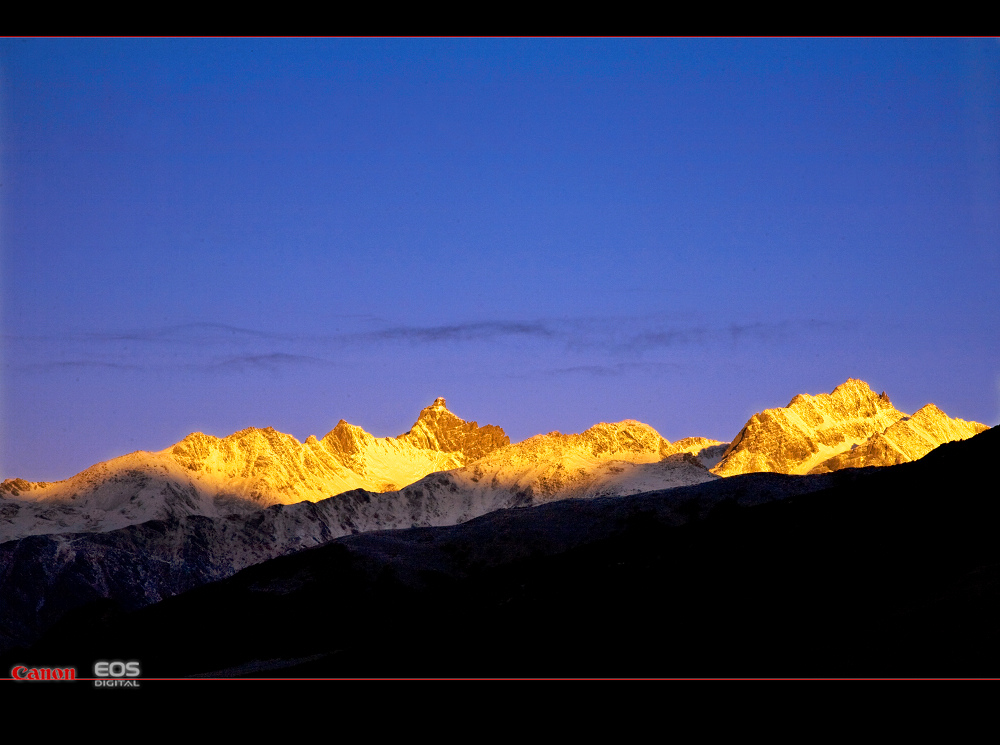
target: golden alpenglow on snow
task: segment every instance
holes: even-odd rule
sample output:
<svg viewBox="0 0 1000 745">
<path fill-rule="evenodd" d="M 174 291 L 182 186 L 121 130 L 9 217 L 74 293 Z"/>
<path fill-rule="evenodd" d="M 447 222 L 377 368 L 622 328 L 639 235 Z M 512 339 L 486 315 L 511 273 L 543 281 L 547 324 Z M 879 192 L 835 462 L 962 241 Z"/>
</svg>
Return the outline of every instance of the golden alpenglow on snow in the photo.
<svg viewBox="0 0 1000 745">
<path fill-rule="evenodd" d="M 790 474 L 820 473 L 850 467 L 891 465 L 918 459 L 945 442 L 964 439 L 988 429 L 987 425 L 950 418 L 930 403 L 911 417 L 895 409 L 885 392 L 877 396 L 864 381 L 850 379 L 827 394 L 795 396 L 786 407 L 766 410 L 756 414 L 749 420 L 727 449 L 720 464 L 711 470 L 722 477 L 754 472 L 772 472 Z"/>
<path fill-rule="evenodd" d="M 250 499 L 265 504 L 315 501 L 356 488 L 380 492 L 396 490 L 434 472 L 456 468 L 510 442 L 500 427 L 467 422 L 448 411 L 443 398 L 438 398 L 432 405 L 422 410 L 411 430 L 398 437 L 378 438 L 342 420 L 320 440 L 311 436 L 303 443 L 271 429 L 248 429 L 221 439 L 196 433 L 164 452 L 186 468 L 218 484 L 217 493 Z"/>
<path fill-rule="evenodd" d="M 709 472 L 697 455 L 718 446 L 719 442 L 702 438 L 688 438 L 672 445 L 650 426 L 637 421 L 627 420 L 622 422 L 598 424 L 579 434 L 564 434 L 557 432 L 532 437 L 519 443 L 495 450 L 488 455 L 446 475 L 459 491 L 487 492 L 504 491 L 521 495 L 525 502 L 533 504 L 570 498 L 591 498 L 603 496 L 621 496 L 700 483 L 718 478 Z"/>
<path fill-rule="evenodd" d="M 893 465 L 919 459 L 938 446 L 947 442 L 966 439 L 988 429 L 986 425 L 949 417 L 933 404 L 927 404 L 911 416 L 903 418 L 889 427 L 883 432 L 871 437 L 863 443 L 825 461 L 813 468 L 810 473 L 820 473 L 844 468 Z"/>
<path fill-rule="evenodd" d="M 510 442 L 500 427 L 464 421 L 446 409 L 443 397 L 422 411 L 412 430 L 398 437 L 378 438 L 342 420 L 321 439 L 311 436 L 303 443 L 272 428 L 248 428 L 223 438 L 193 432 L 176 445 L 159 452 L 139 451 L 95 465 L 67 480 L 49 483 L 9 479 L 0 488 L 4 510 L 0 517 L 0 541 L 31 534 L 111 530 L 151 520 L 194 514 L 213 516 L 251 512 L 272 505 L 321 500 L 352 489 L 382 492 L 397 490 L 434 472 L 454 469 Z"/>
<path fill-rule="evenodd" d="M 422 410 L 411 430 L 397 437 L 378 438 L 342 420 L 321 439 L 311 436 L 303 443 L 272 428 L 249 428 L 223 438 L 194 433 L 161 452 L 140 451 L 96 465 L 67 480 L 53 483 L 30 483 L 20 479 L 6 480 L 0 488 L 0 542 L 34 534 L 109 531 L 155 519 L 176 519 L 190 514 L 211 517 L 245 515 L 270 506 L 323 501 L 354 490 L 383 495 L 364 500 L 360 508 L 351 500 L 340 506 L 351 513 L 342 526 L 326 527 L 327 538 L 354 531 L 455 524 L 500 508 L 531 505 L 560 499 L 618 496 L 700 483 L 720 478 L 706 470 L 716 462 L 726 444 L 695 436 L 671 444 L 650 426 L 636 421 L 598 424 L 581 434 L 548 433 L 513 445 L 500 427 L 467 422 L 448 410 L 444 397 Z"/>
<path fill-rule="evenodd" d="M 335 527 L 324 526 L 324 540 L 351 532 L 429 525 L 452 525 L 502 508 L 525 507 L 563 499 L 622 496 L 697 484 L 736 474 L 764 471 L 791 474 L 820 473 L 843 468 L 895 464 L 917 459 L 942 443 L 967 438 L 988 428 L 984 425 L 951 418 L 930 403 L 911 417 L 894 408 L 886 394 L 876 395 L 865 382 L 850 379 L 829 394 L 795 396 L 787 406 L 754 414 L 731 444 L 692 436 L 671 444 L 650 426 L 634 420 L 598 424 L 579 434 L 552 432 L 512 444 L 501 427 L 467 422 L 449 411 L 442 397 L 422 410 L 411 430 L 397 437 L 380 438 L 342 420 L 321 439 L 311 436 L 303 443 L 272 428 L 249 428 L 222 438 L 196 432 L 161 452 L 138 451 L 94 466 L 64 481 L 49 483 L 9 479 L 0 486 L 0 542 L 31 535 L 109 531 L 153 520 L 170 520 L 195 515 L 217 518 L 249 514 L 276 505 L 323 502 L 323 509 L 339 514 Z M 325 501 L 359 489 L 371 496 L 332 507 Z M 289 536 L 304 528 L 288 526 Z"/>
</svg>

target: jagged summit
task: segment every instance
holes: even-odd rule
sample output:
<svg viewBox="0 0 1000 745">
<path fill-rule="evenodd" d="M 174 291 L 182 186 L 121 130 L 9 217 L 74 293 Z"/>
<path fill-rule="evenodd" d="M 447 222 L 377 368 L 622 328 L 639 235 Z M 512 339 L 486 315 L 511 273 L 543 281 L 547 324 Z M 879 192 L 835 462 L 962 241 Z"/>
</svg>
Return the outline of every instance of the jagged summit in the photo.
<svg viewBox="0 0 1000 745">
<path fill-rule="evenodd" d="M 447 409 L 445 397 L 438 397 L 432 404 L 421 411 L 416 422 L 410 430 L 396 438 L 419 448 L 461 454 L 463 464 L 476 460 L 499 448 L 510 444 L 510 439 L 499 426 L 493 425 L 478 426 L 477 421 L 467 422 Z"/>
<path fill-rule="evenodd" d="M 158 453 L 140 451 L 96 465 L 67 480 L 48 484 L 9 480 L 0 487 L 0 498 L 17 500 L 0 512 L 0 542 L 19 535 L 114 529 L 154 519 L 169 519 L 191 514 L 215 516 L 256 510 L 271 505 L 320 500 L 355 489 L 377 492 L 395 491 L 434 472 L 452 470 L 510 443 L 508 438 L 498 426 L 466 422 L 448 411 L 442 397 L 421 412 L 413 428 L 404 436 L 379 438 L 341 419 L 321 440 L 311 435 L 304 443 L 271 427 L 250 427 L 221 438 L 199 432 L 192 433 L 174 445 Z"/>
<path fill-rule="evenodd" d="M 821 473 L 844 468 L 893 465 L 919 459 L 938 446 L 947 442 L 967 439 L 989 428 L 985 425 L 951 417 L 930 402 L 910 416 L 905 416 L 882 432 L 869 438 L 863 443 L 827 460 L 811 469 L 810 473 Z"/>
<path fill-rule="evenodd" d="M 719 465 L 711 470 L 721 476 L 761 471 L 794 474 L 801 474 L 872 465 L 885 465 L 917 459 L 939 445 L 955 439 L 963 439 L 985 429 L 985 425 L 950 419 L 936 407 L 921 409 L 919 434 L 911 424 L 900 430 L 898 423 L 915 419 L 896 409 L 885 392 L 877 395 L 865 381 L 851 378 L 839 385 L 829 394 L 796 394 L 785 408 L 768 409 L 754 415 L 728 447 Z"/>
<path fill-rule="evenodd" d="M 579 434 L 552 432 L 495 450 L 460 469 L 430 476 L 410 488 L 418 488 L 433 483 L 455 494 L 470 495 L 474 502 L 501 503 L 505 500 L 522 506 L 563 499 L 621 495 L 704 482 L 717 478 L 687 450 L 703 450 L 702 442 L 687 442 L 681 447 L 673 446 L 649 425 L 633 420 L 627 420 L 616 423 L 599 423 Z"/>
</svg>

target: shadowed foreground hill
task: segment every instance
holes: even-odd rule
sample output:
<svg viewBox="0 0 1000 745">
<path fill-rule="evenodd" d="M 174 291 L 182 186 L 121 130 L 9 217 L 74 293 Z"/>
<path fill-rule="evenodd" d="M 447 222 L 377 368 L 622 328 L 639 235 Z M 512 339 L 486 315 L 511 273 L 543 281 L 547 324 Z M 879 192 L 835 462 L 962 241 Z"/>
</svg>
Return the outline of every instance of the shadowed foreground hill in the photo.
<svg viewBox="0 0 1000 745">
<path fill-rule="evenodd" d="M 943 445 L 919 461 L 881 469 L 847 470 L 816 476 L 747 475 L 670 491 L 619 498 L 555 503 L 530 510 L 501 511 L 459 526 L 363 534 L 261 564 L 231 577 L 131 614 L 94 606 L 66 620 L 26 657 L 34 664 L 79 659 L 84 670 L 93 658 L 142 660 L 144 675 L 384 676 L 1000 676 L 1000 508 L 995 491 L 967 464 L 991 462 L 1000 450 L 1000 427 L 970 439 Z"/>
</svg>

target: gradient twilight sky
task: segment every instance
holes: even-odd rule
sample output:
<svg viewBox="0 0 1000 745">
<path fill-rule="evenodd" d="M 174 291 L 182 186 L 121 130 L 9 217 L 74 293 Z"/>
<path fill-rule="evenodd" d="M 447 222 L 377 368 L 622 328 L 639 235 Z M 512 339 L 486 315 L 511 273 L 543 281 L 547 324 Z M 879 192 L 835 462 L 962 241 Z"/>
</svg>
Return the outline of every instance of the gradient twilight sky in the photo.
<svg viewBox="0 0 1000 745">
<path fill-rule="evenodd" d="M 270 426 L 300 438 L 327 433 L 341 417 L 379 436 L 402 434 L 437 395 L 461 418 L 502 425 L 514 441 L 548 431 L 579 432 L 599 421 L 642 420 L 672 441 L 693 434 L 729 441 L 755 410 L 786 405 L 795 394 L 828 392 L 849 377 L 862 378 L 908 413 L 931 401 L 951 415 L 995 425 L 1000 419 L 1000 44 L 995 40 L 26 40 L 0 40 L 0 332 L 0 478 L 64 479 L 96 462 L 137 449 L 162 450 L 194 430 L 222 436 L 249 426 Z"/>
</svg>

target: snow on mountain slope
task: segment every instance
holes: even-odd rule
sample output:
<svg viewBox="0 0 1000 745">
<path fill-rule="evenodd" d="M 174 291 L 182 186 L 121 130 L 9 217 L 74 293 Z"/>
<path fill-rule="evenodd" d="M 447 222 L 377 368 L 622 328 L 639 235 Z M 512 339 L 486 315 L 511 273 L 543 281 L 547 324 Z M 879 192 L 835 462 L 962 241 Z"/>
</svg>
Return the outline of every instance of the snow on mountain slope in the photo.
<svg viewBox="0 0 1000 745">
<path fill-rule="evenodd" d="M 927 404 L 910 417 L 905 417 L 885 430 L 847 451 L 825 461 L 812 469 L 809 473 L 821 473 L 846 468 L 893 465 L 919 459 L 940 445 L 948 442 L 967 439 L 988 429 L 986 425 L 950 417 L 933 404 Z"/>
<path fill-rule="evenodd" d="M 702 437 L 688 437 L 674 442 L 670 447 L 671 453 L 689 453 L 695 457 L 699 464 L 708 469 L 715 467 L 721 460 L 730 443 L 723 442 Z"/>
<path fill-rule="evenodd" d="M 579 434 L 548 433 L 511 445 L 500 427 L 464 421 L 448 410 L 442 397 L 422 411 L 412 429 L 397 437 L 378 438 L 342 420 L 320 440 L 311 435 L 304 443 L 272 429 L 249 428 L 223 438 L 195 433 L 160 453 L 137 452 L 96 465 L 64 482 L 32 484 L 16 478 L 0 484 L 0 541 L 36 534 L 111 530 L 153 519 L 171 519 L 188 515 L 221 516 L 248 513 L 271 505 L 318 501 L 347 491 L 394 492 L 418 483 L 435 497 L 434 520 L 459 521 L 482 513 L 489 505 L 538 504 L 554 500 L 630 494 L 699 483 L 719 477 L 759 471 L 798 474 L 869 465 L 886 465 L 917 459 L 941 443 L 966 438 L 985 429 L 985 425 L 951 418 L 930 404 L 910 417 L 894 408 L 886 394 L 876 395 L 864 381 L 850 379 L 829 394 L 795 396 L 787 406 L 754 414 L 731 444 L 694 436 L 671 444 L 649 426 L 633 420 L 599 424 Z M 374 519 L 375 528 L 405 525 L 406 521 Z"/>
<path fill-rule="evenodd" d="M 499 448 L 510 444 L 510 440 L 499 426 L 491 425 L 478 426 L 476 422 L 466 422 L 447 410 L 445 398 L 438 397 L 432 405 L 422 410 L 417 421 L 408 432 L 399 436 L 398 441 L 408 443 L 420 449 L 452 453 L 459 457 L 461 465 L 478 459 Z"/>
<path fill-rule="evenodd" d="M 50 483 L 32 483 L 19 479 L 4 481 L 0 489 L 0 541 L 28 535 L 84 531 L 107 531 L 146 521 L 195 514 L 214 516 L 243 511 L 240 501 L 215 500 L 213 491 L 167 455 L 140 451 L 95 465 L 67 480 Z"/>
<path fill-rule="evenodd" d="M 764 410 L 752 417 L 726 450 L 721 462 L 712 471 L 721 477 L 753 472 L 798 474 L 872 465 L 888 465 L 917 459 L 944 442 L 966 438 L 986 429 L 985 425 L 950 419 L 936 407 L 926 406 L 912 418 L 894 408 L 885 392 L 877 396 L 864 381 L 850 379 L 827 394 L 795 396 L 787 407 Z"/>
<path fill-rule="evenodd" d="M 828 394 L 795 396 L 786 407 L 765 410 L 753 416 L 729 446 L 721 462 L 713 471 L 721 477 L 751 472 L 775 472 L 793 474 L 804 474 L 823 461 L 880 432 L 906 415 L 894 408 L 886 395 L 876 395 L 866 383 L 851 378 Z"/>
<path fill-rule="evenodd" d="M 570 498 L 588 498 L 613 495 L 619 496 L 704 482 L 717 478 L 685 450 L 671 445 L 651 427 L 637 421 L 627 420 L 615 424 L 601 423 L 579 434 L 568 435 L 556 432 L 538 436 L 500 449 L 462 468 L 438 475 L 457 491 L 479 494 L 482 499 L 488 494 L 518 495 L 533 504 Z M 688 447 L 702 449 L 702 443 L 689 443 Z"/>
<path fill-rule="evenodd" d="M 699 483 L 716 478 L 698 458 L 720 447 L 718 441 L 690 437 L 672 445 L 649 426 L 635 421 L 596 425 L 580 434 L 549 433 L 512 445 L 500 427 L 464 421 L 447 410 L 443 397 L 424 409 L 410 431 L 398 437 L 379 438 L 343 421 L 321 439 L 310 436 L 305 443 L 273 429 L 248 428 L 222 439 L 196 432 L 170 448 L 157 453 L 137 452 L 101 463 L 63 482 L 33 484 L 22 480 L 7 480 L 0 488 L 0 542 L 29 535 L 112 530 L 154 519 L 174 519 L 189 515 L 216 517 L 245 515 L 271 505 L 313 502 L 354 490 L 400 494 L 402 501 L 391 499 L 364 520 L 364 530 L 456 523 L 501 507 L 534 504 L 566 498 L 622 495 Z"/>
<path fill-rule="evenodd" d="M 96 465 L 65 481 L 32 483 L 17 478 L 0 484 L 0 541 L 33 534 L 110 530 L 153 519 L 166 519 L 192 514 L 218 516 L 250 512 L 270 505 L 314 501 L 357 488 L 375 492 L 394 491 L 433 472 L 455 468 L 510 441 L 499 427 L 466 422 L 447 410 L 444 399 L 439 399 L 423 410 L 411 431 L 397 438 L 377 438 L 343 420 L 321 440 L 311 436 L 303 443 L 272 428 L 248 428 L 223 439 L 195 432 L 173 446 L 157 453 L 140 451 Z"/>
</svg>

